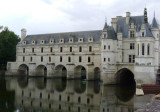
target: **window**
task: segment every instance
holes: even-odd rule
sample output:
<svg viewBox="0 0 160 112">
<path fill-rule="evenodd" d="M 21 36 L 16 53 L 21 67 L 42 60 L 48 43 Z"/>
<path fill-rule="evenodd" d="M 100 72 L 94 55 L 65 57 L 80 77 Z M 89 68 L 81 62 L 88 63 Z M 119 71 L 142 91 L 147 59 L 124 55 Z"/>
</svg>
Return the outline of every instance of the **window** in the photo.
<svg viewBox="0 0 160 112">
<path fill-rule="evenodd" d="M 144 49 L 145 47 L 143 42 L 142 47 L 142 55 L 144 55 L 145 51 L 144 53 Z"/>
<path fill-rule="evenodd" d="M 80 45 L 79 50 L 79 52 L 82 52 L 82 47 Z"/>
<path fill-rule="evenodd" d="M 41 53 L 43 53 L 43 46 L 41 49 Z"/>
<path fill-rule="evenodd" d="M 78 107 L 78 112 L 80 112 L 80 107 Z"/>
<path fill-rule="evenodd" d="M 42 93 L 40 93 L 40 98 L 42 98 Z"/>
<path fill-rule="evenodd" d="M 106 38 L 106 34 L 104 34 L 104 38 Z"/>
<path fill-rule="evenodd" d="M 29 95 L 31 98 L 31 91 Z"/>
<path fill-rule="evenodd" d="M 54 43 L 54 39 L 51 39 L 50 42 L 52 45 Z"/>
<path fill-rule="evenodd" d="M 138 56 L 139 54 L 139 43 L 138 45 Z"/>
<path fill-rule="evenodd" d="M 150 45 L 148 43 L 147 48 L 147 55 L 150 55 Z"/>
<path fill-rule="evenodd" d="M 51 104 L 49 104 L 49 109 L 51 109 Z"/>
<path fill-rule="evenodd" d="M 59 95 L 59 101 L 61 101 L 61 95 Z"/>
<path fill-rule="evenodd" d="M 83 38 L 79 38 L 79 42 L 83 42 Z"/>
<path fill-rule="evenodd" d="M 82 102 L 81 101 L 81 98 L 79 96 L 78 98 L 78 103 Z"/>
<path fill-rule="evenodd" d="M 68 95 L 67 99 L 68 103 L 70 101 L 70 97 Z"/>
<path fill-rule="evenodd" d="M 92 46 L 89 46 L 89 52 L 92 52 Z"/>
<path fill-rule="evenodd" d="M 48 94 L 48 99 L 50 99 L 50 94 Z"/>
<path fill-rule="evenodd" d="M 32 53 L 34 53 L 34 48 L 32 48 Z"/>
<path fill-rule="evenodd" d="M 59 110 L 61 110 L 61 105 L 59 105 Z"/>
<path fill-rule="evenodd" d="M 108 50 L 110 50 L 110 45 L 108 45 Z"/>
<path fill-rule="evenodd" d="M 72 52 L 72 47 L 70 47 L 70 52 Z"/>
<path fill-rule="evenodd" d="M 87 104 L 91 103 L 90 102 L 90 99 L 88 97 L 87 99 Z"/>
<path fill-rule="evenodd" d="M 142 37 L 144 37 L 144 32 L 142 32 Z"/>
<path fill-rule="evenodd" d="M 25 61 L 25 57 L 23 55 L 23 63 Z"/>
<path fill-rule="evenodd" d="M 68 57 L 68 62 L 71 62 L 71 57 Z"/>
<path fill-rule="evenodd" d="M 63 52 L 63 48 L 61 46 L 60 48 L 60 52 Z"/>
<path fill-rule="evenodd" d="M 50 52 L 53 52 L 53 48 L 51 46 L 50 48 Z"/>
<path fill-rule="evenodd" d="M 106 49 L 106 45 L 104 45 L 104 51 Z"/>
<path fill-rule="evenodd" d="M 110 62 L 110 58 L 108 58 L 108 62 Z"/>
<path fill-rule="evenodd" d="M 129 55 L 129 63 L 134 63 L 135 61 L 135 55 Z"/>
<path fill-rule="evenodd" d="M 88 58 L 88 62 L 91 62 L 91 58 L 89 56 Z"/>
<path fill-rule="evenodd" d="M 51 62 L 51 57 L 49 57 L 49 62 Z"/>
<path fill-rule="evenodd" d="M 104 62 L 106 62 L 106 58 L 104 58 Z"/>
<path fill-rule="evenodd" d="M 60 62 L 62 62 L 62 56 L 60 56 Z"/>
<path fill-rule="evenodd" d="M 23 53 L 25 53 L 25 48 L 23 48 Z"/>
<path fill-rule="evenodd" d="M 32 44 L 35 44 L 35 41 L 33 39 Z"/>
<path fill-rule="evenodd" d="M 134 43 L 130 43 L 130 49 L 134 49 Z"/>
<path fill-rule="evenodd" d="M 41 44 L 44 44 L 46 42 L 43 40 L 41 40 Z"/>
<path fill-rule="evenodd" d="M 130 31 L 130 38 L 134 38 L 134 31 Z"/>
<path fill-rule="evenodd" d="M 30 57 L 30 61 L 32 62 L 32 57 Z"/>
<path fill-rule="evenodd" d="M 79 58 L 79 62 L 83 61 L 82 60 L 80 55 Z"/>
<path fill-rule="evenodd" d="M 43 62 L 43 57 L 41 55 L 41 62 Z"/>
<path fill-rule="evenodd" d="M 71 44 L 73 42 L 73 38 L 70 38 L 69 41 Z"/>
</svg>

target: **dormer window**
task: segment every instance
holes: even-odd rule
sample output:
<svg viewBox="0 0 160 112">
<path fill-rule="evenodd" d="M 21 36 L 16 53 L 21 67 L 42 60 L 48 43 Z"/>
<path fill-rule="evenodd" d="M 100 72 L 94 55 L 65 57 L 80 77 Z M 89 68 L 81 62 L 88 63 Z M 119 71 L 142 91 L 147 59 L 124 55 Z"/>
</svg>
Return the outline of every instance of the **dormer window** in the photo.
<svg viewBox="0 0 160 112">
<path fill-rule="evenodd" d="M 93 37 L 89 37 L 88 40 L 88 42 L 93 42 Z"/>
<path fill-rule="evenodd" d="M 107 38 L 106 34 L 104 34 L 104 38 Z"/>
<path fill-rule="evenodd" d="M 83 38 L 79 38 L 79 42 L 83 42 Z"/>
<path fill-rule="evenodd" d="M 73 43 L 73 38 L 69 38 L 69 43 Z"/>
<path fill-rule="evenodd" d="M 26 45 L 26 41 L 23 41 L 23 45 Z"/>
<path fill-rule="evenodd" d="M 41 40 L 41 44 L 44 44 L 46 42 L 43 40 Z"/>
<path fill-rule="evenodd" d="M 142 37 L 144 37 L 144 32 L 142 32 Z"/>
<path fill-rule="evenodd" d="M 60 43 L 64 43 L 64 39 L 60 39 L 59 42 Z"/>
<path fill-rule="evenodd" d="M 35 44 L 35 40 L 32 40 L 32 44 Z"/>
<path fill-rule="evenodd" d="M 130 31 L 130 38 L 134 38 L 135 36 L 134 31 Z"/>
<path fill-rule="evenodd" d="M 54 40 L 52 39 L 50 39 L 50 44 L 53 44 L 54 42 Z"/>
</svg>

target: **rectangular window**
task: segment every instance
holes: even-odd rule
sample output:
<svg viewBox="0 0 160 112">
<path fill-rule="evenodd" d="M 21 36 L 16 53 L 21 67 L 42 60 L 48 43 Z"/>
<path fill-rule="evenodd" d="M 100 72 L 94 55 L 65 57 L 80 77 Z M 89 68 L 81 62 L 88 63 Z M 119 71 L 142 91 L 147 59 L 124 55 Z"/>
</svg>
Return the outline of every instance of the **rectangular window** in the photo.
<svg viewBox="0 0 160 112">
<path fill-rule="evenodd" d="M 129 63 L 134 63 L 135 61 L 135 55 L 129 55 Z"/>
<path fill-rule="evenodd" d="M 104 58 L 104 62 L 106 62 L 106 58 Z"/>
<path fill-rule="evenodd" d="M 68 57 L 68 62 L 71 62 L 71 57 Z"/>
<path fill-rule="evenodd" d="M 110 58 L 108 58 L 108 62 L 110 62 Z"/>
<path fill-rule="evenodd" d="M 72 52 L 72 47 L 70 47 L 70 52 Z"/>
<path fill-rule="evenodd" d="M 34 48 L 32 48 L 32 53 L 34 53 Z"/>
<path fill-rule="evenodd" d="M 91 58 L 89 56 L 88 58 L 88 62 L 91 62 Z"/>
<path fill-rule="evenodd" d="M 108 45 L 108 50 L 110 50 L 110 45 Z"/>
<path fill-rule="evenodd" d="M 41 55 L 41 62 L 43 62 L 43 57 Z"/>
<path fill-rule="evenodd" d="M 23 63 L 25 61 L 25 57 L 23 55 Z"/>
<path fill-rule="evenodd" d="M 80 55 L 79 58 L 79 62 L 82 62 L 82 59 Z"/>
<path fill-rule="evenodd" d="M 144 37 L 144 32 L 142 32 L 142 37 Z"/>
<path fill-rule="evenodd" d="M 80 45 L 79 50 L 79 52 L 82 52 L 82 47 Z"/>
<path fill-rule="evenodd" d="M 135 36 L 134 31 L 130 31 L 130 38 L 134 38 Z"/>
<path fill-rule="evenodd" d="M 50 52 L 53 52 L 53 48 L 51 46 L 50 48 Z"/>
<path fill-rule="evenodd" d="M 62 62 L 62 56 L 60 56 L 60 62 Z"/>
<path fill-rule="evenodd" d="M 134 43 L 130 43 L 130 49 L 134 49 Z"/>
<path fill-rule="evenodd" d="M 41 53 L 43 53 L 43 46 L 41 49 Z"/>
<path fill-rule="evenodd" d="M 92 52 L 92 46 L 89 46 L 89 52 Z"/>
<path fill-rule="evenodd" d="M 60 48 L 60 52 L 63 52 L 63 48 L 61 46 Z"/>
<path fill-rule="evenodd" d="M 23 53 L 25 53 L 25 48 L 23 48 Z"/>
<path fill-rule="evenodd" d="M 104 45 L 104 51 L 106 49 L 106 45 Z"/>
</svg>

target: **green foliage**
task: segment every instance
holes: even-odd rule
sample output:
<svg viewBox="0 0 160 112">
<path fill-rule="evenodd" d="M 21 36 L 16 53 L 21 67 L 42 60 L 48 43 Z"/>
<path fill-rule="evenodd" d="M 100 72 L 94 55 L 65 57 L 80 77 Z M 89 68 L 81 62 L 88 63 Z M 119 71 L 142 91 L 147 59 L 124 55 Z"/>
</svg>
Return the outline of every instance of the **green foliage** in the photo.
<svg viewBox="0 0 160 112">
<path fill-rule="evenodd" d="M 8 30 L 8 28 L 3 28 L 5 29 L 1 32 L 0 33 L 0 68 L 3 69 L 1 68 L 6 68 L 7 62 L 10 61 L 15 61 L 16 57 L 16 47 L 17 43 L 21 40 L 20 39 L 14 32 Z"/>
</svg>

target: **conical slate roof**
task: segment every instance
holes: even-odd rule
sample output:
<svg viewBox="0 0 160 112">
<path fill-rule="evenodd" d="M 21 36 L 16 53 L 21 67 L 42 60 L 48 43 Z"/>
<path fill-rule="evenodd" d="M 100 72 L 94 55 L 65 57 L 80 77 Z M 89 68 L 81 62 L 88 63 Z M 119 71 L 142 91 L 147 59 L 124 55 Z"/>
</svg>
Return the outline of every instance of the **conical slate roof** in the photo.
<svg viewBox="0 0 160 112">
<path fill-rule="evenodd" d="M 159 28 L 158 25 L 157 20 L 156 22 L 155 16 L 152 21 L 151 28 Z"/>
</svg>

